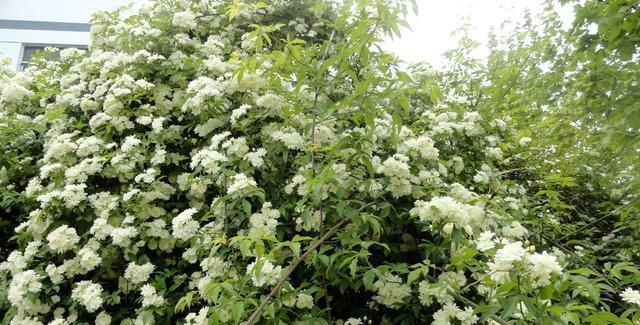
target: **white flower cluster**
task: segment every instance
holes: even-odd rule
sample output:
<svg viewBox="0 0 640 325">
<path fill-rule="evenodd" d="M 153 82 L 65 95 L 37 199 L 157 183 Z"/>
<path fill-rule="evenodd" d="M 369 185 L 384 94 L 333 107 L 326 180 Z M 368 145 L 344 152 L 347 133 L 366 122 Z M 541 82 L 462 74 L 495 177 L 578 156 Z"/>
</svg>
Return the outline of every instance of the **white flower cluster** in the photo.
<svg viewBox="0 0 640 325">
<path fill-rule="evenodd" d="M 415 207 L 410 210 L 411 215 L 418 218 L 423 222 L 441 222 L 445 223 L 445 232 L 450 232 L 451 227 L 454 225 L 462 229 L 471 234 L 478 230 L 482 229 L 485 225 L 483 223 L 484 212 L 483 207 L 476 205 L 472 205 L 461 203 L 449 196 L 433 197 L 430 201 L 416 200 Z"/>
<path fill-rule="evenodd" d="M 63 253 L 71 249 L 81 240 L 77 234 L 75 229 L 66 225 L 62 225 L 51 232 L 47 236 L 48 246 L 54 251 L 58 253 Z"/>
<path fill-rule="evenodd" d="M 627 287 L 619 296 L 623 299 L 622 300 L 630 304 L 634 304 L 639 307 L 640 307 L 640 291 L 632 289 L 633 288 Z"/>
<path fill-rule="evenodd" d="M 232 194 L 240 192 L 248 188 L 256 187 L 257 183 L 252 178 L 248 177 L 243 173 L 235 174 L 231 179 L 231 183 L 228 187 L 227 194 Z"/>
<path fill-rule="evenodd" d="M 43 148 L 18 162 L 27 184 L 23 194 L 30 200 L 17 220 L 26 220 L 15 229 L 19 247 L 0 264 L 0 279 L 8 284 L 7 299 L 16 312 L 12 324 L 66 323 L 147 324 L 151 309 L 174 308 L 179 301 L 190 300 L 191 312 L 176 313 L 176 323 L 208 324 L 213 314 L 220 323 L 231 322 L 235 303 L 247 308 L 280 279 L 290 257 L 281 242 L 302 235 L 316 236 L 331 227 L 351 203 L 364 206 L 374 217 L 366 228 L 353 224 L 339 231 L 360 233 L 367 240 L 383 242 L 406 230 L 388 256 L 413 249 L 424 238 L 402 228 L 417 219 L 425 231 L 439 232 L 437 238 L 462 234 L 455 246 L 472 245 L 493 260 L 489 263 L 473 258 L 499 284 L 510 270 L 520 268 L 540 287 L 562 272 L 558 259 L 546 252 L 536 253 L 524 247 L 528 231 L 508 213 L 525 211 L 524 191 L 512 191 L 503 181 L 494 161 L 509 158 L 511 145 L 503 142 L 509 120 L 490 121 L 494 130 L 482 128 L 479 113 L 454 114 L 449 106 L 411 105 L 409 113 L 397 118 L 391 94 L 379 92 L 383 87 L 394 93 L 396 80 L 376 68 L 379 55 L 369 55 L 370 67 L 359 72 L 386 82 L 366 89 L 368 98 L 343 104 L 341 98 L 354 94 L 353 83 L 330 59 L 322 80 L 308 79 L 278 41 L 265 43 L 261 26 L 283 1 L 163 1 L 145 4 L 140 14 L 122 21 L 116 13 L 95 13 L 92 23 L 90 52 L 66 51 L 56 60 L 41 61 L 18 74 L 7 73 L 0 63 L 0 132 L 5 131 L 5 120 L 15 120 L 34 125 L 24 132 Z M 418 298 L 423 305 L 442 304 L 435 321 L 471 324 L 477 320 L 469 311 L 455 306 L 449 291 L 462 289 L 467 280 L 464 272 L 441 272 L 437 283 L 420 282 L 416 292 L 398 275 L 390 271 L 374 283 L 373 306 L 382 312 L 386 308 L 401 311 Z M 317 277 L 309 277 L 297 288 L 292 288 L 283 312 L 296 312 L 294 323 L 322 316 L 314 298 L 319 298 Z M 326 28 L 325 16 L 315 10 L 270 27 L 278 30 L 271 36 L 294 35 L 313 37 Z M 317 61 L 321 42 L 293 40 L 292 45 L 302 60 Z M 19 190 L 9 167 L 1 167 L 0 185 Z M 452 92 L 442 102 L 458 105 L 468 99 Z M 625 301 L 637 303 L 637 292 L 629 289 L 622 294 Z M 229 285 L 248 298 L 245 302 L 229 296 Z M 408 208 L 412 217 L 396 224 L 394 219 Z M 353 318 L 344 324 L 372 323 L 366 318 Z M 123 304 L 125 291 L 136 304 Z M 326 56 L 340 55 L 330 46 Z M 354 17 L 344 10 L 349 26 Z M 253 286 L 239 288 L 250 279 Z M 80 310 L 68 309 L 75 303 Z"/>
<path fill-rule="evenodd" d="M 258 259 L 247 266 L 246 271 L 247 275 L 250 275 L 254 285 L 257 287 L 261 287 L 265 285 L 271 286 L 276 284 L 279 279 L 282 272 L 282 267 L 278 265 L 279 266 L 274 266 L 269 260 L 263 259 Z M 255 267 L 259 264 L 257 263 L 260 262 L 261 266 L 259 270 Z"/>
<path fill-rule="evenodd" d="M 516 265 L 521 265 L 523 274 L 531 278 L 534 282 L 534 286 L 544 286 L 550 284 L 551 276 L 554 274 L 561 275 L 563 270 L 556 256 L 548 254 L 545 250 L 541 253 L 530 253 L 529 250 L 524 248 L 522 242 L 518 241 L 512 242 L 505 239 L 501 241 L 502 247 L 496 250 L 493 261 L 488 263 L 491 278 L 498 283 L 502 283 L 508 279 L 509 273 Z M 490 246 L 496 246 L 497 240 L 491 240 L 492 234 L 487 233 L 483 233 L 479 242 L 480 247 L 484 250 L 488 250 Z"/>
<path fill-rule="evenodd" d="M 71 298 L 78 302 L 78 303 L 86 308 L 88 312 L 94 312 L 100 308 L 103 303 L 103 299 L 101 295 L 103 289 L 99 284 L 84 280 L 77 283 L 75 287 L 72 291 Z"/>
<path fill-rule="evenodd" d="M 269 202 L 264 202 L 260 213 L 256 213 L 252 214 L 249 220 L 251 227 L 249 230 L 250 233 L 255 234 L 261 236 L 270 236 L 275 235 L 276 226 L 278 225 L 278 218 L 280 217 L 280 213 L 277 209 L 272 209 L 272 204 Z"/>
<path fill-rule="evenodd" d="M 378 159 L 371 162 L 377 167 L 377 172 L 387 177 L 389 181 L 387 188 L 395 198 L 411 194 L 412 188 L 412 183 L 417 182 L 417 179 L 411 172 L 409 164 L 409 157 L 401 154 L 397 154 L 391 157 L 390 157 L 380 164 Z"/>
<path fill-rule="evenodd" d="M 172 221 L 172 228 L 173 230 L 172 235 L 178 239 L 184 240 L 188 240 L 197 234 L 197 232 L 200 226 L 197 221 L 193 220 L 192 216 L 198 211 L 193 208 L 189 208 L 176 216 Z"/>
<path fill-rule="evenodd" d="M 410 296 L 411 296 L 411 289 L 409 285 L 405 284 L 399 276 L 390 273 L 386 273 L 384 279 L 380 279 L 373 284 L 374 288 L 377 293 L 373 298 L 373 300 L 392 309 L 398 309 L 404 304 L 404 300 Z"/>
<path fill-rule="evenodd" d="M 453 325 L 451 324 L 470 325 L 475 324 L 479 321 L 479 317 L 475 315 L 473 308 L 469 307 L 462 309 L 452 303 L 449 303 L 445 305 L 433 315 L 434 321 L 431 323 L 434 325 Z M 458 321 L 453 323 L 452 320 Z"/>
<path fill-rule="evenodd" d="M 426 306 L 429 306 L 433 303 L 434 299 L 440 304 L 445 304 L 452 303 L 454 299 L 449 292 L 457 292 L 465 285 L 467 280 L 465 276 L 462 272 L 444 272 L 438 276 L 438 282 L 432 283 L 426 280 L 419 282 L 419 299 L 421 303 Z"/>
<path fill-rule="evenodd" d="M 134 285 L 136 285 L 147 281 L 155 268 L 154 265 L 148 262 L 144 264 L 140 265 L 136 264 L 135 262 L 131 262 L 127 267 L 124 274 L 124 278 Z"/>
<path fill-rule="evenodd" d="M 9 285 L 7 293 L 9 301 L 12 305 L 17 307 L 24 303 L 27 293 L 38 293 L 42 288 L 41 278 L 35 271 L 31 270 L 27 270 L 21 272 L 15 273 Z"/>
<path fill-rule="evenodd" d="M 141 289 L 141 294 L 143 299 L 142 304 L 143 307 L 148 307 L 153 306 L 157 307 L 161 306 L 166 302 L 162 296 L 158 296 L 156 288 L 149 284 L 145 284 Z"/>
</svg>

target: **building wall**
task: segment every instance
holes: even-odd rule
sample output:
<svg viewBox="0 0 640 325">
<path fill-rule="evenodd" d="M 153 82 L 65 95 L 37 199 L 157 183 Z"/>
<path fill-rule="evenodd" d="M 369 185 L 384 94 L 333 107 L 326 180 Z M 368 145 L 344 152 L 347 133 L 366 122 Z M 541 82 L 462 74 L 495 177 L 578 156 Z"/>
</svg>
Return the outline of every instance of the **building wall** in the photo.
<svg viewBox="0 0 640 325">
<path fill-rule="evenodd" d="M 0 56 L 10 56 L 14 64 L 14 68 L 18 69 L 20 65 L 24 47 L 29 45 L 74 46 L 86 47 L 89 43 L 88 25 L 91 13 L 96 10 L 112 10 L 132 2 L 137 3 L 142 3 L 148 0 L 0 0 Z"/>
</svg>

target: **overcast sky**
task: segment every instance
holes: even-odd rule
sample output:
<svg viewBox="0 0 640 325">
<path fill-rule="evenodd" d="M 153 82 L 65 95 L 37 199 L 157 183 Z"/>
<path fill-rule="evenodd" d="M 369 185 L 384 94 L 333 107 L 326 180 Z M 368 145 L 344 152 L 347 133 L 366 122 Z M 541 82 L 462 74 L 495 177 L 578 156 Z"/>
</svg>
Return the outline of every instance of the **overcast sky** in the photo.
<svg viewBox="0 0 640 325">
<path fill-rule="evenodd" d="M 471 37 L 482 44 L 477 56 L 482 57 L 486 56 L 486 44 L 487 36 L 492 26 L 498 26 L 505 20 L 521 21 L 527 9 L 535 13 L 541 10 L 545 0 L 416 0 L 419 8 L 418 14 L 411 14 L 408 18 L 408 22 L 412 26 L 412 30 L 403 29 L 403 34 L 401 38 L 387 41 L 382 45 L 385 49 L 396 53 L 400 58 L 409 63 L 424 61 L 431 63 L 434 67 L 441 67 L 443 62 L 441 56 L 445 51 L 456 47 L 456 39 L 451 36 L 451 32 L 462 25 L 463 17 L 467 17 L 471 27 Z M 90 12 L 96 9 L 112 10 L 121 5 L 132 2 L 140 4 L 149 0 L 55 0 L 58 10 L 51 10 L 48 6 L 37 5 L 44 0 L 0 0 L 0 18 L 34 20 L 59 21 L 60 10 L 68 10 L 64 15 L 66 22 L 88 22 Z M 568 22 L 572 20 L 571 8 L 558 8 L 564 21 Z"/>
<path fill-rule="evenodd" d="M 412 14 L 407 19 L 413 30 L 404 30 L 401 39 L 389 40 L 384 43 L 384 48 L 395 53 L 402 59 L 410 63 L 425 61 L 430 63 L 436 67 L 440 67 L 443 62 L 441 55 L 446 51 L 456 46 L 456 39 L 450 34 L 462 24 L 463 17 L 467 17 L 472 27 L 470 33 L 472 38 L 478 41 L 483 45 L 476 55 L 485 57 L 487 36 L 492 26 L 499 26 L 504 20 L 521 21 L 527 8 L 534 13 L 542 11 L 544 0 L 416 0 L 419 7 L 418 15 Z M 564 8 L 558 8 L 563 21 L 567 23 L 573 19 L 570 6 Z"/>
</svg>

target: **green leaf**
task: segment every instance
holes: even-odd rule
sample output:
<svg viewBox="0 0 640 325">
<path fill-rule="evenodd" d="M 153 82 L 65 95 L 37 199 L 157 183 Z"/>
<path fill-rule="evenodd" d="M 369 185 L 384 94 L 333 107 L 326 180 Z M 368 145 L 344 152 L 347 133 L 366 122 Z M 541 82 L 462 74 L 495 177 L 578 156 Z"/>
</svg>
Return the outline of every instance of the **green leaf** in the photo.
<svg viewBox="0 0 640 325">
<path fill-rule="evenodd" d="M 475 310 L 476 313 L 481 313 L 480 321 L 484 321 L 489 319 L 489 318 L 497 313 L 502 307 L 499 305 L 482 305 L 478 307 Z"/>
<path fill-rule="evenodd" d="M 235 323 L 236 324 L 237 324 L 241 321 L 244 314 L 245 307 L 243 302 L 236 302 L 232 312 Z"/>
<path fill-rule="evenodd" d="M 373 270 L 369 270 L 364 274 L 363 279 L 363 283 L 364 287 L 368 290 L 370 290 L 373 288 L 373 284 L 375 280 L 375 273 Z"/>
<path fill-rule="evenodd" d="M 407 285 L 411 285 L 415 280 L 419 278 L 422 273 L 422 268 L 420 268 L 410 272 L 407 279 Z"/>
<path fill-rule="evenodd" d="M 600 294 L 599 289 L 597 289 L 595 285 L 587 278 L 583 276 L 579 275 L 577 276 L 570 276 L 571 281 L 575 282 L 577 284 L 586 289 L 590 297 L 597 303 L 599 300 Z"/>
</svg>

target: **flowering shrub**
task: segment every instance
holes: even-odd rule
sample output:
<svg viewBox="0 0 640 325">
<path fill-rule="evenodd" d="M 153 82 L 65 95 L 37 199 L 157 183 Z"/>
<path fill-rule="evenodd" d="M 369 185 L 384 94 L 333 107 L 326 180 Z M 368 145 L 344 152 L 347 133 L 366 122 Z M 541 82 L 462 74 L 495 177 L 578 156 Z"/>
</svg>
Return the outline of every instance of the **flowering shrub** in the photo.
<svg viewBox="0 0 640 325">
<path fill-rule="evenodd" d="M 583 272 L 567 273 L 568 258 L 561 251 L 534 247 L 526 225 L 535 205 L 525 183 L 502 176 L 511 155 L 526 149 L 527 140 L 516 138 L 508 120 L 488 119 L 473 111 L 456 111 L 448 98 L 439 99 L 430 91 L 431 104 L 418 99 L 425 94 L 388 54 L 373 49 L 383 33 L 396 33 L 407 4 L 393 1 L 324 2 L 302 1 L 292 3 L 159 1 L 144 6 L 139 13 L 121 20 L 118 12 L 96 14 L 92 21 L 90 52 L 63 50 L 59 58 L 41 57 L 24 72 L 15 75 L 3 69 L 0 104 L 3 144 L 20 165 L 1 179 L 14 192 L 21 207 L 13 212 L 16 246 L 1 264 L 5 321 L 14 324 L 122 323 L 127 324 L 178 323 L 182 324 L 253 323 L 424 323 L 443 324 L 571 322 L 590 316 L 600 294 Z M 629 309 L 619 320 L 638 316 L 638 292 L 628 288 L 621 296 Z M 629 264 L 625 272 L 638 272 Z"/>
</svg>

